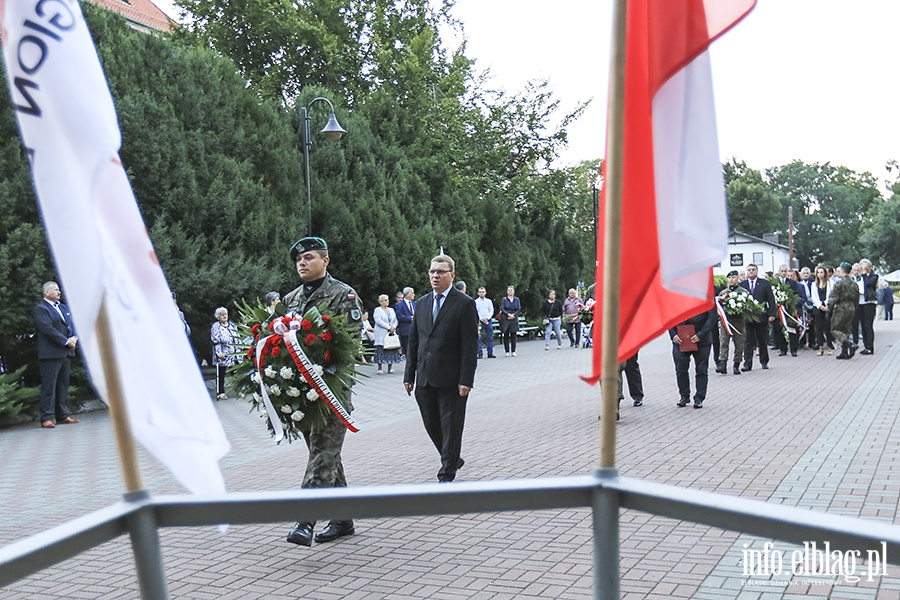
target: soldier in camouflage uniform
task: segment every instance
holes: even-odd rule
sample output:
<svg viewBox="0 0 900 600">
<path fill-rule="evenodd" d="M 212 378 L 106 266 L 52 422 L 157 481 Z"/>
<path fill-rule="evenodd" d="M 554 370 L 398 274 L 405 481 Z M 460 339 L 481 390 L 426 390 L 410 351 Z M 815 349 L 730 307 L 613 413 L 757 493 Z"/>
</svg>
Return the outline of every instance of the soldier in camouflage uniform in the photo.
<svg viewBox="0 0 900 600">
<path fill-rule="evenodd" d="M 834 286 L 831 297 L 831 327 L 834 338 L 841 343 L 841 353 L 835 358 L 840 359 L 847 359 L 852 358 L 858 346 L 851 341 L 851 329 L 853 318 L 859 299 L 859 289 L 856 282 L 849 275 L 852 268 L 849 263 L 843 262 L 836 272 L 842 275 Z"/>
<path fill-rule="evenodd" d="M 356 293 L 350 286 L 331 277 L 326 270 L 330 261 L 327 244 L 322 238 L 308 237 L 300 240 L 291 248 L 290 253 L 303 284 L 283 297 L 283 303 L 288 312 L 303 315 L 310 308 L 319 307 L 336 315 L 347 314 L 347 326 L 358 335 L 362 319 L 362 311 Z M 309 451 L 308 463 L 301 488 L 343 487 L 347 485 L 341 459 L 341 450 L 347 428 L 334 413 L 328 412 L 325 424 L 312 426 L 302 432 Z M 353 520 L 343 521 L 332 520 L 322 531 L 315 535 L 315 542 L 326 542 L 355 533 Z M 288 542 L 311 547 L 315 522 L 298 522 L 287 537 Z M 349 412 L 354 410 L 349 400 L 346 408 Z"/>
<path fill-rule="evenodd" d="M 733 373 L 737 375 L 741 374 L 740 365 L 743 359 L 744 337 L 745 324 L 743 315 L 728 315 L 728 320 L 732 327 L 733 335 L 729 335 L 722 320 L 718 319 L 719 341 L 718 353 L 716 363 L 716 373 L 727 374 L 730 343 L 734 343 L 734 352 Z M 737 270 L 732 270 L 727 275 L 727 287 L 722 290 L 719 295 L 720 299 L 724 294 L 750 294 L 747 290 L 739 286 L 739 276 Z"/>
</svg>

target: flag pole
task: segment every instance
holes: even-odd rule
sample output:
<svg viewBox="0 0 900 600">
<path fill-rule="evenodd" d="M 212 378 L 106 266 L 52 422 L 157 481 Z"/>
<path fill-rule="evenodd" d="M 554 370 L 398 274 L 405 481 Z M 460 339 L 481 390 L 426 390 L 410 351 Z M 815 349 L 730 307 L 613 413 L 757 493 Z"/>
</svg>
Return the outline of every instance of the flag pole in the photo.
<svg viewBox="0 0 900 600">
<path fill-rule="evenodd" d="M 139 491 L 143 489 L 143 484 L 137 458 L 136 447 L 128 419 L 123 397 L 121 381 L 114 350 L 108 312 L 106 306 L 106 297 L 101 301 L 96 328 L 97 339 L 106 381 L 108 406 L 113 424 L 126 491 L 130 493 Z"/>
<path fill-rule="evenodd" d="M 99 351 L 104 372 L 107 391 L 107 401 L 114 429 L 126 491 L 123 498 L 128 502 L 140 502 L 149 499 L 149 492 L 144 489 L 138 462 L 136 447 L 128 418 L 120 375 L 115 357 L 110 319 L 105 294 L 100 305 L 96 327 Z M 128 528 L 133 551 L 141 596 L 144 600 L 168 600 L 167 586 L 163 567 L 155 513 L 150 509 L 135 511 L 128 519 Z"/>
<path fill-rule="evenodd" d="M 615 468 L 616 418 L 618 410 L 618 376 L 619 312 L 621 265 L 622 165 L 624 101 L 626 9 L 626 0 L 616 0 L 614 10 L 607 120 L 607 132 L 604 185 L 605 198 L 604 217 L 604 251 L 602 313 L 603 325 L 601 342 L 602 356 L 600 385 L 602 402 L 601 415 L 600 468 Z"/>
</svg>

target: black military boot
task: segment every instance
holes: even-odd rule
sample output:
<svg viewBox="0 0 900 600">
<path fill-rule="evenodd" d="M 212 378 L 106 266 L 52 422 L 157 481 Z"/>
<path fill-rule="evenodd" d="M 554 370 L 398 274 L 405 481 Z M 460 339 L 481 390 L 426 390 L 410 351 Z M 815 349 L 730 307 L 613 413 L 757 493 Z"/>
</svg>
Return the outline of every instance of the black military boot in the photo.
<svg viewBox="0 0 900 600">
<path fill-rule="evenodd" d="M 298 522 L 287 536 L 287 541 L 299 545 L 308 546 L 308 547 L 312 545 L 315 522 Z"/>
<path fill-rule="evenodd" d="M 841 350 L 840 354 L 835 358 L 841 360 L 850 358 L 850 354 L 848 352 L 849 343 L 845 342 L 841 344 Z"/>
<path fill-rule="evenodd" d="M 322 531 L 315 535 L 315 541 L 318 543 L 330 542 L 340 537 L 351 535 L 355 533 L 354 524 L 352 520 L 344 521 L 331 520 L 327 526 Z"/>
<path fill-rule="evenodd" d="M 855 354 L 858 348 L 858 344 L 854 343 L 850 343 L 849 345 L 848 352 L 849 353 L 848 358 L 852 358 Z"/>
</svg>

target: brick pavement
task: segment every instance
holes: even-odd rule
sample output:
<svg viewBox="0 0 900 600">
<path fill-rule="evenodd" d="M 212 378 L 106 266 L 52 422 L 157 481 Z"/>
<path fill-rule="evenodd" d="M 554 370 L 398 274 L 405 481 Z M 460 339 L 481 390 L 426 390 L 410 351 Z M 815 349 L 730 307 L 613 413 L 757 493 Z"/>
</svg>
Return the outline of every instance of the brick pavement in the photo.
<svg viewBox="0 0 900 600">
<path fill-rule="evenodd" d="M 646 395 L 644 407 L 633 408 L 626 399 L 618 432 L 617 461 L 622 475 L 895 522 L 900 477 L 898 383 L 900 324 L 876 322 L 876 355 L 843 362 L 802 350 L 799 358 L 773 357 L 770 370 L 724 376 L 713 373 L 704 409 L 678 408 L 668 340 L 654 340 L 640 354 Z M 358 521 L 357 535 L 306 550 L 283 542 L 290 523 L 233 527 L 224 537 L 212 528 L 174 528 L 160 531 L 171 598 L 251 600 L 279 596 L 317 598 L 589 598 L 592 592 L 590 515 L 587 509 Z M 462 481 L 584 474 L 598 462 L 598 392 L 574 377 L 588 370 L 588 350 L 544 351 L 542 342 L 520 343 L 519 357 L 480 361 L 466 427 Z M 888 567 L 889 577 L 856 584 L 824 585 L 750 586 L 740 572 L 741 544 L 763 544 L 750 536 L 624 510 L 621 519 L 622 592 L 624 598 L 900 598 L 900 567 Z M 122 487 L 113 437 L 105 411 L 81 415 L 82 424 L 45 431 L 31 424 L 0 431 L 0 452 L 5 464 L 0 486 L 0 545 L 118 501 Z M 346 440 L 344 456 L 350 485 L 431 482 L 440 464 L 420 424 L 414 402 L 403 393 L 400 376 L 372 376 L 358 390 L 355 417 L 365 428 Z M 274 446 L 257 416 L 242 400 L 230 399 L 215 405 L 234 449 L 221 464 L 230 491 L 291 489 L 298 486 L 307 454 L 302 444 Z M 0 600 L 32 598 L 138 598 L 133 562 L 127 539 L 118 539 L 0 590 Z M 140 459 L 146 487 L 156 494 L 182 493 L 172 478 L 141 451 Z"/>
</svg>

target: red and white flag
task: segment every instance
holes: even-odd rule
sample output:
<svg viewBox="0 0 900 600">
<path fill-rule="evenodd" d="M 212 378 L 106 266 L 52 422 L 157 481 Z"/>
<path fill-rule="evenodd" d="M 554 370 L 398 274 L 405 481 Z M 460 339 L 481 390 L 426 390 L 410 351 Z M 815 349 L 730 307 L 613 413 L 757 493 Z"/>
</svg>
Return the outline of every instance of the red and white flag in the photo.
<svg viewBox="0 0 900 600">
<path fill-rule="evenodd" d="M 626 22 L 623 145 L 621 170 L 622 178 L 622 220 L 620 281 L 620 310 L 618 362 L 622 363 L 646 343 L 683 320 L 712 306 L 712 268 L 726 252 L 728 228 L 721 163 L 719 159 L 708 46 L 752 9 L 756 0 L 628 0 Z M 594 328 L 593 376 L 588 381 L 596 382 L 600 378 L 602 317 L 604 240 L 598 238 L 595 318 L 601 325 Z M 605 194 L 601 195 L 599 231 L 603 232 Z"/>
<path fill-rule="evenodd" d="M 223 493 L 225 485 L 217 462 L 230 448 L 196 363 L 119 157 L 120 135 L 114 105 L 94 46 L 77 0 L 0 0 L 3 51 L 12 102 L 16 110 L 20 132 L 30 159 L 35 188 L 46 232 L 92 380 L 104 401 L 108 399 L 96 328 L 101 301 L 105 301 L 129 420 L 135 437 L 193 493 Z"/>
</svg>

